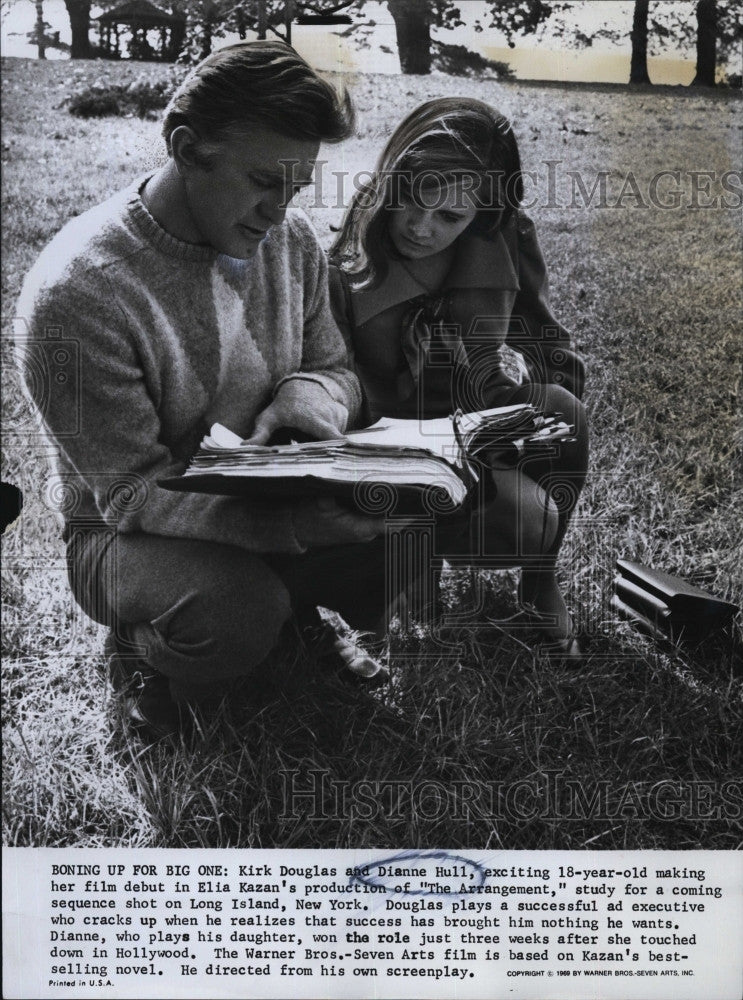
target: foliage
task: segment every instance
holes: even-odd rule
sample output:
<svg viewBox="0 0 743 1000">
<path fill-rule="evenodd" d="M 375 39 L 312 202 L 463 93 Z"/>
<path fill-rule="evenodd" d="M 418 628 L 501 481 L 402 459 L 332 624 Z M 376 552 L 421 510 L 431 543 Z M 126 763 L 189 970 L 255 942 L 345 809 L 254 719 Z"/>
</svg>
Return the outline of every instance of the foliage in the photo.
<svg viewBox="0 0 743 1000">
<path fill-rule="evenodd" d="M 124 114 L 120 101 L 121 93 L 121 88 L 109 88 L 105 90 L 86 88 L 70 98 L 69 109 L 71 114 L 85 118 Z"/>
<path fill-rule="evenodd" d="M 174 88 L 175 78 L 156 79 L 138 78 L 128 83 L 113 83 L 109 81 L 97 81 L 76 91 L 69 100 L 68 109 L 71 114 L 84 118 L 111 116 L 128 116 L 135 115 L 142 117 L 166 107 Z"/>
<path fill-rule="evenodd" d="M 488 59 L 462 45 L 456 45 L 433 41 L 433 63 L 436 69 L 453 76 L 479 76 L 488 75 L 510 80 L 515 79 L 515 74 L 508 64 L 501 61 Z"/>
<path fill-rule="evenodd" d="M 553 16 L 569 12 L 574 5 L 569 2 L 548 2 L 546 0 L 498 0 L 491 0 L 488 6 L 489 26 L 495 28 L 506 36 L 508 46 L 513 49 L 516 44 L 514 39 L 518 36 L 542 33 L 548 20 Z M 482 25 L 477 25 L 475 30 L 482 30 Z"/>
<path fill-rule="evenodd" d="M 287 34 L 287 12 L 292 19 L 309 15 L 325 16 L 344 11 L 353 6 L 360 9 L 366 0 L 287 0 L 253 0 L 249 3 L 230 0 L 172 0 L 171 9 L 175 12 L 186 14 L 187 21 L 186 44 L 181 57 L 183 62 L 197 62 L 210 52 L 215 41 L 229 34 L 235 34 L 244 39 L 248 32 L 256 32 L 260 38 L 270 35 L 289 41 L 291 28 Z"/>
<path fill-rule="evenodd" d="M 575 16 L 591 0 L 562 0 L 558 2 L 543 0 L 488 0 L 488 26 L 495 28 L 505 34 L 509 47 L 515 47 L 515 38 L 531 34 L 542 38 L 548 29 L 558 35 L 563 43 L 577 47 L 591 47 L 595 41 L 603 39 L 617 43 L 631 37 L 631 17 L 624 28 L 602 27 L 588 35 L 580 28 L 580 19 Z M 690 52 L 696 40 L 698 30 L 697 5 L 690 0 L 672 3 L 655 1 L 649 5 L 648 32 L 648 51 L 654 55 L 660 54 L 673 44 Z M 716 0 L 717 22 L 716 30 L 718 58 L 721 63 L 729 61 L 736 67 L 740 64 L 741 41 L 743 34 L 739 0 Z M 482 25 L 478 24 L 475 30 L 482 30 Z"/>
<path fill-rule="evenodd" d="M 398 51 L 402 72 L 410 75 L 428 74 L 433 64 L 441 66 L 443 61 L 453 58 L 452 66 L 465 65 L 456 53 L 453 57 L 440 57 L 442 42 L 432 38 L 431 29 L 448 30 L 462 25 L 461 8 L 452 0 L 385 0 L 395 25 Z M 360 48 L 368 47 L 371 43 L 372 34 L 378 23 L 369 16 L 365 0 L 354 0 L 349 9 L 354 21 L 348 28 L 337 33 L 342 37 L 351 39 Z"/>
<path fill-rule="evenodd" d="M 654 52 L 670 42 L 677 44 L 691 51 L 695 43 L 697 35 L 697 20 L 693 15 L 697 6 L 693 2 L 684 4 L 670 4 L 663 7 L 663 14 L 651 19 L 651 26 L 656 38 Z M 743 40 L 743 24 L 739 0 L 715 0 L 717 53 L 719 62 L 729 62 L 736 69 L 741 66 L 741 44 Z"/>
<path fill-rule="evenodd" d="M 244 38 L 249 31 L 291 40 L 291 23 L 287 24 L 287 17 L 326 16 L 339 13 L 349 14 L 352 18 L 350 27 L 338 33 L 345 37 L 352 37 L 361 46 L 368 45 L 370 33 L 377 23 L 367 16 L 367 0 L 288 0 L 261 0 L 252 4 L 235 3 L 230 0 L 176 0 L 174 7 L 187 15 L 187 45 L 182 57 L 183 61 L 195 62 L 207 55 L 215 40 L 233 32 Z M 430 27 L 448 29 L 462 24 L 460 10 L 453 0 L 387 0 L 387 6 L 396 24 L 400 57 L 404 67 L 422 60 L 425 67 L 424 72 L 430 71 Z"/>
<path fill-rule="evenodd" d="M 187 20 L 185 43 L 179 56 L 179 61 L 195 63 L 210 53 L 215 40 L 240 29 L 236 21 L 238 9 L 242 9 L 243 5 L 221 0 L 177 0 L 173 5 L 174 11 L 185 14 Z"/>
</svg>

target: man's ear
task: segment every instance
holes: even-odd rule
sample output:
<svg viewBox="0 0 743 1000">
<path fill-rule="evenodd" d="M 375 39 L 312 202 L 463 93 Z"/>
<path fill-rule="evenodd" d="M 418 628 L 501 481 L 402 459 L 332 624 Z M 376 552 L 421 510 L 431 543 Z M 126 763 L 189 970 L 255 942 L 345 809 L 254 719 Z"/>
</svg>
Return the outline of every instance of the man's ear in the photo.
<svg viewBox="0 0 743 1000">
<path fill-rule="evenodd" d="M 199 151 L 200 140 L 194 131 L 187 125 L 180 125 L 173 130 L 170 137 L 171 154 L 178 173 L 182 176 L 203 166 L 203 155 Z"/>
</svg>

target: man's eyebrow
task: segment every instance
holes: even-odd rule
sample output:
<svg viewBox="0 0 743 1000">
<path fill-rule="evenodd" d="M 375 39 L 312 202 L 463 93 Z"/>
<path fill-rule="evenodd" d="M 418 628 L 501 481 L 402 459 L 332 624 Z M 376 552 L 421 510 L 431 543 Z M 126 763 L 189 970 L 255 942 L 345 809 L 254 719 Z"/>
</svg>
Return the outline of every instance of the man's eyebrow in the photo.
<svg viewBox="0 0 743 1000">
<path fill-rule="evenodd" d="M 281 170 L 273 170 L 269 168 L 255 168 L 250 170 L 252 176 L 273 181 L 282 182 L 286 179 L 287 171 Z"/>
<path fill-rule="evenodd" d="M 308 187 L 312 182 L 311 178 L 306 179 L 296 178 L 291 170 L 273 170 L 268 168 L 266 169 L 255 169 L 251 171 L 251 176 L 276 184 L 283 184 L 290 180 L 295 187 Z"/>
</svg>

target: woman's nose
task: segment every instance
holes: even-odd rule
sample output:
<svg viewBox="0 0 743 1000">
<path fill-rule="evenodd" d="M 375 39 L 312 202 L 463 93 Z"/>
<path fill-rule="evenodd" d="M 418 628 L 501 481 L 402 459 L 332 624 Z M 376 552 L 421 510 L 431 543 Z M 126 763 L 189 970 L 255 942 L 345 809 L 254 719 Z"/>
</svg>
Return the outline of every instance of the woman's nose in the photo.
<svg viewBox="0 0 743 1000">
<path fill-rule="evenodd" d="M 421 210 L 417 210 L 410 218 L 408 227 L 410 232 L 419 238 L 429 235 L 431 230 L 431 214 Z"/>
</svg>

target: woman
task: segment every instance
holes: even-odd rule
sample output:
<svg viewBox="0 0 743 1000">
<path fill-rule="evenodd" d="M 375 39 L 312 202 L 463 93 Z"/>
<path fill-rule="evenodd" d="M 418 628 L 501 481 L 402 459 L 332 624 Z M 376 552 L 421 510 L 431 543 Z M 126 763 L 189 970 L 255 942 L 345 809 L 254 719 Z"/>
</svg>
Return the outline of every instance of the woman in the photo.
<svg viewBox="0 0 743 1000">
<path fill-rule="evenodd" d="M 569 346 L 569 336 L 550 312 L 545 266 L 531 221 L 518 209 L 523 195 L 519 150 L 509 122 L 483 102 L 462 97 L 428 101 L 405 119 L 390 138 L 370 182 L 355 194 L 331 251 L 331 292 L 337 319 L 353 353 L 372 416 L 423 418 L 529 401 L 545 412 L 557 411 L 575 427 L 575 438 L 518 468 L 492 470 L 492 480 L 472 523 L 442 532 L 438 552 L 470 552 L 478 565 L 522 566 L 519 601 L 550 650 L 573 659 L 581 656 L 567 608 L 556 581 L 555 560 L 586 475 L 587 435 L 582 403 L 583 365 Z"/>
</svg>

